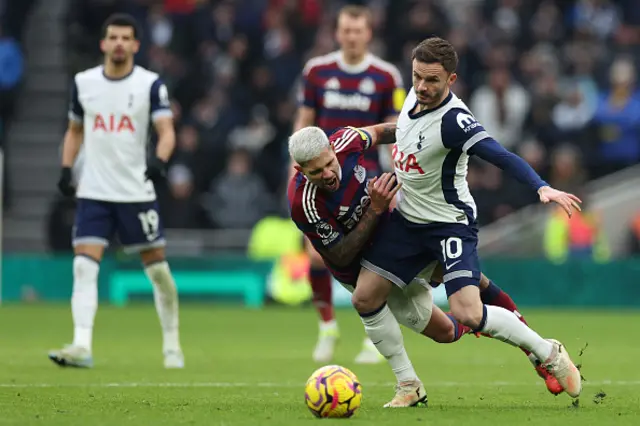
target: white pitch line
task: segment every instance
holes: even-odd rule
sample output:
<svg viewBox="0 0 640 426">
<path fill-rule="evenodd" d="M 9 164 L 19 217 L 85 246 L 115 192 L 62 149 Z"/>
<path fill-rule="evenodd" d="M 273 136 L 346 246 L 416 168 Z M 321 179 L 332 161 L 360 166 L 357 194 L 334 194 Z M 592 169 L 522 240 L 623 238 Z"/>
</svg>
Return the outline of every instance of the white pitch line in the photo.
<svg viewBox="0 0 640 426">
<path fill-rule="evenodd" d="M 285 383 L 259 382 L 254 383 L 240 382 L 204 382 L 182 383 L 176 382 L 156 383 L 134 382 L 122 382 L 120 383 L 32 383 L 0 383 L 0 388 L 122 388 L 235 388 L 256 387 L 279 388 L 302 388 L 305 384 Z M 542 386 L 542 383 L 497 381 L 489 382 L 465 382 L 444 381 L 440 382 L 426 382 L 425 385 L 432 388 L 443 387 L 467 387 L 508 386 L 531 386 L 532 384 Z M 583 385 L 589 387 L 613 385 L 611 386 L 630 386 L 628 387 L 640 386 L 640 380 L 625 381 L 605 380 L 600 381 L 585 381 Z M 392 387 L 396 384 L 392 382 L 385 383 L 379 382 L 377 383 L 363 383 L 363 387 Z"/>
</svg>

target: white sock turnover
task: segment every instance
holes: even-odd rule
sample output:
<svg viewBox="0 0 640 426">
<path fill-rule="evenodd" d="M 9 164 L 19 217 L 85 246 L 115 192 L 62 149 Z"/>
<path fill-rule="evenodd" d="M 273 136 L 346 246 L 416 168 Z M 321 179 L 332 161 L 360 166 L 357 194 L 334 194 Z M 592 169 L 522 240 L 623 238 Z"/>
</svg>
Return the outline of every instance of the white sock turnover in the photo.
<svg viewBox="0 0 640 426">
<path fill-rule="evenodd" d="M 99 269 L 99 263 L 92 259 L 85 256 L 74 256 L 73 265 L 73 271 L 74 279 L 72 296 L 71 300 L 72 314 L 74 325 L 74 336 L 73 345 L 82 347 L 91 351 L 92 343 L 92 334 L 95 316 L 98 304 L 98 299 L 97 284 Z"/>
<path fill-rule="evenodd" d="M 553 345 L 523 323 L 519 320 L 515 314 L 501 307 L 488 305 L 484 305 L 485 310 L 485 325 L 481 331 L 488 333 L 494 338 L 510 344 L 516 346 L 529 350 L 540 360 L 547 361 L 553 350 Z"/>
<path fill-rule="evenodd" d="M 176 286 L 167 261 L 153 263 L 153 264 L 145 268 L 147 276 L 153 285 L 155 306 L 158 314 L 163 334 L 163 352 L 172 351 L 180 351 L 179 332 L 178 298 Z"/>
<path fill-rule="evenodd" d="M 403 341 L 403 336 L 398 322 L 386 304 L 379 311 L 370 315 L 360 316 L 363 323 L 367 334 L 377 349 L 388 361 L 395 375 L 398 382 L 405 382 L 419 379 L 406 352 Z"/>
</svg>

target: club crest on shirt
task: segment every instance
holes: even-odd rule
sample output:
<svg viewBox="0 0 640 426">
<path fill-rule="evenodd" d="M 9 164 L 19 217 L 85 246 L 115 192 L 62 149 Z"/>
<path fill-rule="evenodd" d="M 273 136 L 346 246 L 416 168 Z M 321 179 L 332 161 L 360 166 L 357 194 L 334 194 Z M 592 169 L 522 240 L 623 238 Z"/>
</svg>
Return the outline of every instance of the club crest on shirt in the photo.
<svg viewBox="0 0 640 426">
<path fill-rule="evenodd" d="M 362 166 L 357 164 L 354 168 L 354 175 L 357 180 L 359 183 L 363 183 L 366 177 L 366 169 Z"/>
<path fill-rule="evenodd" d="M 375 83 L 372 79 L 367 77 L 362 80 L 359 85 L 359 92 L 363 93 L 364 94 L 372 94 L 374 93 L 376 88 Z"/>
</svg>

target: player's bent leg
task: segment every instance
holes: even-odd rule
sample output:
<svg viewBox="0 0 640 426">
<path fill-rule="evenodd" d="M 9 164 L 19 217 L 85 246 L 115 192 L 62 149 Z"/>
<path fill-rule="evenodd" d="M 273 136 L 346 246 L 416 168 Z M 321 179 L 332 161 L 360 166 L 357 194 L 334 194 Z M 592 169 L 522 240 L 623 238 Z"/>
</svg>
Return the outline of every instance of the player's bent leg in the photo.
<svg viewBox="0 0 640 426">
<path fill-rule="evenodd" d="M 519 311 L 516 304 L 511 297 L 485 275 L 482 274 L 480 280 L 480 291 L 481 299 L 484 304 L 498 306 L 508 310 L 516 315 L 521 322 L 528 325 L 524 317 Z M 544 381 L 549 392 L 555 395 L 561 394 L 564 390 L 553 375 L 543 367 L 542 362 L 535 357 L 531 352 L 524 348 L 520 348 L 525 354 L 537 373 Z"/>
<path fill-rule="evenodd" d="M 391 291 L 393 284 L 385 278 L 365 268 L 362 267 L 355 290 L 352 295 L 352 303 L 360 315 L 367 334 L 377 349 L 388 361 L 397 379 L 396 396 L 384 407 L 399 407 L 424 406 L 427 402 L 426 390 L 419 379 L 406 352 L 399 323 L 387 304 L 387 299 Z"/>
<path fill-rule="evenodd" d="M 309 280 L 311 285 L 313 297 L 312 301 L 320 317 L 318 340 L 313 352 L 312 357 L 315 362 L 322 363 L 329 363 L 333 357 L 335 346 L 339 337 L 339 330 L 335 319 L 332 301 L 332 278 L 331 274 L 325 265 L 323 259 L 305 236 L 305 248 L 310 260 L 310 265 Z"/>
<path fill-rule="evenodd" d="M 141 251 L 140 256 L 145 269 L 145 273 L 153 285 L 155 305 L 162 329 L 163 339 L 163 346 L 164 364 L 165 368 L 184 368 L 184 357 L 181 348 L 179 338 L 179 303 L 176 285 L 165 257 L 164 248 L 158 247 Z"/>
<path fill-rule="evenodd" d="M 556 378 L 565 391 L 574 397 L 580 394 L 581 388 L 581 380 L 580 373 L 572 362 L 563 346 L 558 342 L 544 339 L 517 318 L 512 312 L 500 307 L 481 304 L 478 283 L 466 278 L 458 278 L 447 282 L 447 291 L 452 312 L 456 319 L 473 328 L 477 332 L 485 333 L 506 343 L 524 348 L 530 351 L 539 359 L 545 360 L 543 364 Z M 482 315 L 477 315 L 480 309 Z"/>
<path fill-rule="evenodd" d="M 98 295 L 97 284 L 100 262 L 103 256 L 104 250 L 104 244 L 76 244 L 74 249 L 75 255 L 73 262 L 73 274 L 74 278 L 71 302 L 74 327 L 74 334 L 73 343 L 62 348 L 62 349 L 49 352 L 49 359 L 61 366 L 88 368 L 93 366 L 92 349 L 92 336 L 94 321 L 98 304 Z"/>
<path fill-rule="evenodd" d="M 385 359 L 384 355 L 377 350 L 376 346 L 368 335 L 364 339 L 361 350 L 356 356 L 354 362 L 358 364 L 377 364 L 383 362 Z M 363 293 L 359 293 L 360 295 Z"/>
<path fill-rule="evenodd" d="M 422 334 L 438 343 L 452 343 L 458 341 L 463 336 L 471 331 L 471 328 L 457 321 L 453 315 L 445 313 L 438 307 L 434 306 L 430 322 L 421 333 Z"/>
</svg>

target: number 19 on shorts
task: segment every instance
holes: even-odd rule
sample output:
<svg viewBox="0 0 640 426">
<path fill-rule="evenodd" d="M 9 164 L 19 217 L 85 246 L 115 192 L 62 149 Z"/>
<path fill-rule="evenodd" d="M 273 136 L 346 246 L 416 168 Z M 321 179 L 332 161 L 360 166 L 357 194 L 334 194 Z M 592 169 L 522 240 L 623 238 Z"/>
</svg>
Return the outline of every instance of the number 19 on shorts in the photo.
<svg viewBox="0 0 640 426">
<path fill-rule="evenodd" d="M 145 212 L 140 212 L 138 215 L 143 231 L 148 241 L 153 241 L 158 238 L 159 222 L 159 216 L 156 210 L 151 209 Z"/>
</svg>

